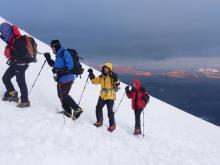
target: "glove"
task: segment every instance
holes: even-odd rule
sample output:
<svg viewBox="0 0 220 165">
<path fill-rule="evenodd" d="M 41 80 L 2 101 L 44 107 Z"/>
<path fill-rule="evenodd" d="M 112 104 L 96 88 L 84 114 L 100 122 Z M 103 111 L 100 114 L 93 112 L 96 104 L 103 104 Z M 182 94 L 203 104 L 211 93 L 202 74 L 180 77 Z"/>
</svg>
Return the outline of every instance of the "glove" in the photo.
<svg viewBox="0 0 220 165">
<path fill-rule="evenodd" d="M 93 69 L 89 68 L 88 71 L 90 73 L 88 74 L 93 73 Z"/>
<path fill-rule="evenodd" d="M 54 67 L 52 70 L 53 73 L 58 73 L 58 71 L 59 69 Z"/>
<path fill-rule="evenodd" d="M 52 58 L 51 57 L 50 53 L 44 53 L 44 57 L 48 60 Z"/>
<path fill-rule="evenodd" d="M 55 62 L 51 59 L 51 57 L 50 53 L 44 53 L 44 57 L 46 58 L 48 64 L 49 64 L 52 68 Z"/>
<path fill-rule="evenodd" d="M 126 92 L 129 92 L 129 86 L 126 86 L 125 89 Z"/>
<path fill-rule="evenodd" d="M 95 78 L 95 76 L 92 69 L 90 68 L 88 69 L 90 81 L 91 80 Z"/>
</svg>

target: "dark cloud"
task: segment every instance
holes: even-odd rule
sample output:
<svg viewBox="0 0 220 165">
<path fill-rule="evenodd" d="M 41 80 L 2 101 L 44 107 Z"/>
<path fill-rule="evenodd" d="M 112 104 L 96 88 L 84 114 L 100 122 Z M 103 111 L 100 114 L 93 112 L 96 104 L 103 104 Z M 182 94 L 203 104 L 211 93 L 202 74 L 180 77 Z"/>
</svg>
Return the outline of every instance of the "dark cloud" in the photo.
<svg viewBox="0 0 220 165">
<path fill-rule="evenodd" d="M 220 12 L 220 0 L 186 0 L 182 1 L 170 0 L 139 0 L 135 1 L 131 0 L 113 0 L 109 1 L 97 0 L 82 0 L 78 1 L 68 0 L 42 0 L 34 1 L 22 0 L 13 2 L 4 0 L 0 5 L 5 7 L 1 8 L 1 15 L 12 22 L 17 24 L 33 35 L 46 42 L 49 43 L 51 39 L 59 38 L 66 47 L 75 47 L 87 58 L 91 60 L 96 57 L 101 55 L 101 60 L 107 59 L 111 60 L 119 56 L 123 58 L 142 58 L 158 60 L 173 57 L 214 57 L 218 56 L 220 49 L 219 45 L 220 41 L 220 24 L 219 20 Z"/>
</svg>

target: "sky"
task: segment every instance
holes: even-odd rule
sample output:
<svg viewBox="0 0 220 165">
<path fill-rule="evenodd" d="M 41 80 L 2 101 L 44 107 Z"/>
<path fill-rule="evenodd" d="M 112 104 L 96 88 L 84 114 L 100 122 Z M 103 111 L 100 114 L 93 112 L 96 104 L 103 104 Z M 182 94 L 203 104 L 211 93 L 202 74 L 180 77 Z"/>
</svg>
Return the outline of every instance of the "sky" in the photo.
<svg viewBox="0 0 220 165">
<path fill-rule="evenodd" d="M 1 0 L 1 16 L 13 23 L 17 25 L 37 38 L 49 44 L 52 39 L 59 39 L 65 47 L 76 48 L 85 59 L 87 63 L 102 63 L 106 61 L 110 61 L 116 64 L 128 65 L 132 66 L 143 67 L 147 69 L 158 68 L 174 68 L 178 66 L 185 68 L 190 66 L 185 62 L 191 62 L 190 67 L 205 67 L 205 65 L 216 66 L 216 63 L 220 62 L 219 58 L 220 48 L 220 23 L 219 19 L 220 13 L 220 0 L 214 0 L 139 0 L 64 0 L 43 0 L 33 1 L 23 0 L 15 1 Z"/>
</svg>

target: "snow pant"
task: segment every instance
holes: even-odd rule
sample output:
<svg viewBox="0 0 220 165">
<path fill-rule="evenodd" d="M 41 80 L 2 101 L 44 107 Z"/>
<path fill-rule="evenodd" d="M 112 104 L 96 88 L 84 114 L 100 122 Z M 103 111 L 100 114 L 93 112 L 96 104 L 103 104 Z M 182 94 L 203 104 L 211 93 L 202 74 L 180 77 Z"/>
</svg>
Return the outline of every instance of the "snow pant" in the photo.
<svg viewBox="0 0 220 165">
<path fill-rule="evenodd" d="M 71 82 L 62 83 L 58 83 L 57 86 L 57 91 L 58 97 L 59 97 L 63 108 L 66 112 L 70 114 L 72 113 L 72 109 L 75 110 L 77 110 L 79 107 L 73 99 L 69 94 L 71 88 L 73 83 L 73 81 L 69 81 Z"/>
<path fill-rule="evenodd" d="M 96 117 L 98 122 L 103 122 L 103 112 L 102 110 L 105 105 L 107 105 L 108 114 L 109 122 L 109 126 L 113 126 L 115 123 L 114 114 L 113 110 L 114 100 L 104 100 L 100 97 L 99 96 L 98 102 L 96 108 Z"/>
<path fill-rule="evenodd" d="M 140 124 L 141 120 L 140 122 L 141 111 L 142 113 L 143 109 L 136 109 L 134 110 L 135 118 L 135 129 L 141 128 L 141 122 Z"/>
<path fill-rule="evenodd" d="M 20 88 L 21 97 L 21 102 L 28 102 L 28 91 L 25 78 L 25 71 L 27 70 L 28 66 L 28 64 L 26 63 L 18 64 L 14 63 L 10 65 L 9 65 L 8 69 L 7 69 L 2 78 L 2 80 L 8 92 L 14 91 L 15 89 L 11 81 L 11 80 L 15 75 L 17 83 L 19 88 Z"/>
</svg>

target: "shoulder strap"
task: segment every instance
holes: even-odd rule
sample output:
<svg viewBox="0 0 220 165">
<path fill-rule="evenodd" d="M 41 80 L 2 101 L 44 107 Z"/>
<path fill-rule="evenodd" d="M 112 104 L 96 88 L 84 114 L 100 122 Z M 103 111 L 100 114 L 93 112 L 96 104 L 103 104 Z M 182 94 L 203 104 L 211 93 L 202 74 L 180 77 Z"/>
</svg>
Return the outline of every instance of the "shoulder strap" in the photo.
<svg viewBox="0 0 220 165">
<path fill-rule="evenodd" d="M 32 38 L 27 36 L 26 34 L 25 36 L 24 36 L 26 40 L 26 45 L 27 43 L 26 47 L 28 51 L 28 53 L 29 55 L 34 56 L 34 51 L 32 46 L 31 43 Z"/>
<path fill-rule="evenodd" d="M 69 51 L 65 49 L 64 51 L 63 49 L 61 56 L 64 61 L 65 66 L 66 66 L 66 62 L 64 56 L 64 52 L 67 51 Z"/>
</svg>

